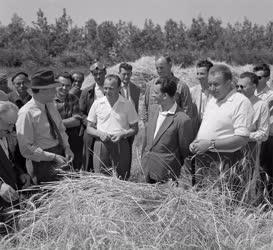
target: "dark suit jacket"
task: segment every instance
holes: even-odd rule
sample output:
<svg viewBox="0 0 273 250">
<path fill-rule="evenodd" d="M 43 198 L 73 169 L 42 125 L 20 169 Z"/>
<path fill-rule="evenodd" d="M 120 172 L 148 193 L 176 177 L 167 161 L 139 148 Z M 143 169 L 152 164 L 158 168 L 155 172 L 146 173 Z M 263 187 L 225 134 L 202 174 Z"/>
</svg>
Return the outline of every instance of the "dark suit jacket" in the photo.
<svg viewBox="0 0 273 250">
<path fill-rule="evenodd" d="M 170 178 L 175 179 L 180 176 L 180 171 L 185 159 L 189 152 L 189 146 L 193 139 L 192 123 L 190 118 L 184 113 L 180 107 L 178 107 L 174 115 L 170 114 L 165 118 L 154 140 L 154 136 L 159 110 L 159 106 L 154 115 L 147 125 L 146 135 L 144 141 L 144 151 L 142 157 L 142 164 L 146 178 L 149 177 L 158 181 L 164 181 Z"/>
<path fill-rule="evenodd" d="M 9 93 L 8 96 L 9 101 L 14 102 L 12 103 L 16 104 L 19 109 L 27 102 L 32 98 L 29 94 L 26 99 L 27 100 L 22 100 L 20 96 L 18 95 L 16 91 L 13 91 Z"/>
<path fill-rule="evenodd" d="M 94 101 L 95 93 L 95 82 L 94 84 L 86 89 L 84 89 L 81 93 L 79 101 L 79 106 L 81 113 L 85 116 L 87 116 L 92 105 Z"/>
<path fill-rule="evenodd" d="M 0 176 L 3 180 L 3 181 L 9 185 L 14 189 L 17 190 L 18 178 L 19 175 L 24 172 L 20 167 L 19 165 L 15 164 L 10 160 L 7 157 L 4 151 L 0 145 Z M 10 204 L 5 201 L 0 197 L 0 207 L 8 207 Z M 14 157 L 14 154 L 12 154 L 12 157 Z"/>
<path fill-rule="evenodd" d="M 130 93 L 130 94 L 135 106 L 135 108 L 138 114 L 139 105 L 140 89 L 140 87 L 139 87 L 135 84 L 131 82 L 129 83 Z"/>
</svg>

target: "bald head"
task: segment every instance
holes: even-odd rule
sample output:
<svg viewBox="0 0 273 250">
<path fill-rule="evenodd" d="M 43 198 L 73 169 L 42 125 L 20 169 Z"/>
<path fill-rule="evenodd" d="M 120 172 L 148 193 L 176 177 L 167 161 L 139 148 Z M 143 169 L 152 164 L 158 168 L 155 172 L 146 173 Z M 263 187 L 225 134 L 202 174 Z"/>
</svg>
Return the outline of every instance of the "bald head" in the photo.
<svg viewBox="0 0 273 250">
<path fill-rule="evenodd" d="M 169 56 L 161 56 L 157 58 L 155 64 L 157 72 L 159 76 L 159 77 L 164 78 L 168 78 L 171 74 L 172 62 Z"/>
</svg>

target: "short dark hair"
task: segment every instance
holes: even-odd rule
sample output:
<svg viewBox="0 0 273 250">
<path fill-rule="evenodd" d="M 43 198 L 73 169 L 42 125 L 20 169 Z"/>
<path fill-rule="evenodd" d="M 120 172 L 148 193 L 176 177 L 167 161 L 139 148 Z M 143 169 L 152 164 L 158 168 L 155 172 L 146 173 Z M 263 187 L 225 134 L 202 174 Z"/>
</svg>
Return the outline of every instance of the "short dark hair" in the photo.
<svg viewBox="0 0 273 250">
<path fill-rule="evenodd" d="M 106 79 L 109 80 L 113 80 L 114 78 L 115 82 L 116 80 L 119 88 L 121 85 L 121 80 L 119 76 L 115 74 L 110 74 L 106 76 L 105 79 L 106 81 Z"/>
<path fill-rule="evenodd" d="M 210 61 L 206 59 L 207 60 L 201 60 L 197 62 L 196 67 L 198 68 L 205 67 L 207 70 L 208 72 L 212 66 L 213 68 L 213 63 Z"/>
<path fill-rule="evenodd" d="M 73 80 L 72 75 L 70 73 L 66 72 L 64 72 L 60 73 L 57 77 L 57 79 L 60 77 L 62 77 L 66 79 L 69 79 L 71 82 L 72 84 Z"/>
<path fill-rule="evenodd" d="M 251 72 L 245 72 L 240 75 L 240 79 L 247 78 L 249 78 L 253 84 L 258 85 L 259 79 L 257 75 L 255 73 Z"/>
<path fill-rule="evenodd" d="M 132 71 L 133 68 L 132 65 L 131 65 L 127 63 L 124 62 L 120 64 L 119 67 L 119 71 L 120 73 L 122 68 L 127 71 Z"/>
<path fill-rule="evenodd" d="M 260 71 L 264 71 L 264 77 L 269 77 L 270 75 L 270 68 L 268 64 L 264 63 L 260 64 L 258 64 L 254 66 L 253 71 L 255 72 Z"/>
<path fill-rule="evenodd" d="M 167 79 L 159 78 L 161 79 L 157 80 L 156 84 L 160 84 L 161 85 L 160 90 L 163 93 L 167 93 L 170 97 L 174 97 L 177 90 L 177 86 L 176 82 L 172 79 Z"/>
<path fill-rule="evenodd" d="M 24 75 L 27 79 L 28 78 L 28 74 L 22 71 L 21 72 L 17 72 L 11 79 L 12 83 L 13 83 L 15 78 L 20 75 Z"/>
<path fill-rule="evenodd" d="M 221 73 L 226 81 L 231 80 L 232 80 L 232 73 L 229 67 L 223 64 L 214 64 L 216 65 L 212 65 L 214 66 L 210 68 L 209 73 L 209 74 L 214 75 L 216 73 Z"/>
</svg>

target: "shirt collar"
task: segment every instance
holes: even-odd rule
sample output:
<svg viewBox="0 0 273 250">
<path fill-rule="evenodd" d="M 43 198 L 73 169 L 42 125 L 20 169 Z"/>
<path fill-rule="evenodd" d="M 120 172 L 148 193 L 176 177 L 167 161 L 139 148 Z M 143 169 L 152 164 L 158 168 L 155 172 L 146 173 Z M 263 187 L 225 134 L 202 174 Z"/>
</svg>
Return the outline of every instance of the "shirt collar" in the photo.
<svg viewBox="0 0 273 250">
<path fill-rule="evenodd" d="M 177 107 L 177 103 L 175 102 L 173 106 L 167 111 L 161 111 L 161 105 L 160 108 L 160 113 L 163 115 L 168 115 L 166 114 L 174 115 L 176 111 Z"/>
<path fill-rule="evenodd" d="M 258 94 L 257 90 L 255 90 L 255 94 L 259 95 L 258 96 L 262 94 L 267 93 L 270 89 L 268 85 L 266 85 Z"/>
<path fill-rule="evenodd" d="M 230 91 L 225 98 L 219 101 L 216 100 L 217 105 L 218 104 L 221 104 L 228 101 L 230 102 L 233 101 L 234 95 L 236 93 L 237 93 L 236 89 L 234 89 Z"/>
</svg>

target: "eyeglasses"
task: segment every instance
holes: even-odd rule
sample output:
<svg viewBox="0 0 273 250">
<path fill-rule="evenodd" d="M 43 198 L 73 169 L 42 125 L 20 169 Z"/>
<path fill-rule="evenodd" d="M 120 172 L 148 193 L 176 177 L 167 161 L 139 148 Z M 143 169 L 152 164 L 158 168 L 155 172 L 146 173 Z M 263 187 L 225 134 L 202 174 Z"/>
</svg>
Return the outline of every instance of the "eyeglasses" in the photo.
<svg viewBox="0 0 273 250">
<path fill-rule="evenodd" d="M 245 86 L 241 85 L 236 85 L 236 89 L 240 89 L 238 88 L 242 89 L 245 89 Z"/>
<path fill-rule="evenodd" d="M 258 76 L 259 81 L 260 80 L 264 77 L 266 76 Z"/>
</svg>

